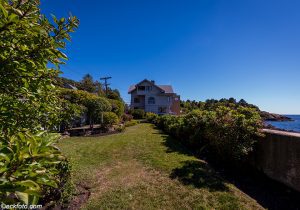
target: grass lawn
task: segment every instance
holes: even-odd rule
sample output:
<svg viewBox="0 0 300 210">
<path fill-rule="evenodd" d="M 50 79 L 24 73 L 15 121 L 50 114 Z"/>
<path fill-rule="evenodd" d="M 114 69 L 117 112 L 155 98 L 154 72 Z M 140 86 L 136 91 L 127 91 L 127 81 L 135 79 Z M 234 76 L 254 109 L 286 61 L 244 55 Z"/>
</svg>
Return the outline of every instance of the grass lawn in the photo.
<svg viewBox="0 0 300 210">
<path fill-rule="evenodd" d="M 141 124 L 127 128 L 124 133 L 100 137 L 75 137 L 64 139 L 58 145 L 70 160 L 73 168 L 72 176 L 75 184 L 87 186 L 90 188 L 91 194 L 87 202 L 83 205 L 83 209 L 263 209 L 257 202 L 242 192 L 233 185 L 222 180 L 205 162 L 194 157 L 182 146 L 175 140 L 153 128 L 151 124 Z"/>
</svg>

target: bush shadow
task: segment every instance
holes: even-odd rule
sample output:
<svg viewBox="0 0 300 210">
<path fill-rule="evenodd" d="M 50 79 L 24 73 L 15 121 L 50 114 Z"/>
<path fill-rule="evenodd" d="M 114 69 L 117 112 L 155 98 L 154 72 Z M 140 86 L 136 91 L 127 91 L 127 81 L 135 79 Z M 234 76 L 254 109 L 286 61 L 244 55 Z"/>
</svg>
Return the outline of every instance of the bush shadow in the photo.
<svg viewBox="0 0 300 210">
<path fill-rule="evenodd" d="M 227 191 L 229 190 L 227 186 L 225 184 L 223 179 L 219 176 L 217 174 L 211 167 L 209 167 L 207 163 L 203 161 L 191 160 L 192 161 L 187 161 L 183 162 L 183 166 L 179 168 L 173 169 L 172 173 L 170 174 L 170 178 L 174 179 L 178 179 L 179 181 L 185 185 L 191 185 L 197 188 L 205 188 L 209 190 L 210 191 Z"/>
<path fill-rule="evenodd" d="M 255 200 L 262 206 L 267 209 L 273 210 L 290 209 L 300 210 L 300 193 L 280 183 L 269 178 L 261 172 L 247 165 L 237 168 L 230 168 L 217 164 L 209 158 L 201 156 L 197 153 L 193 152 L 193 148 L 189 148 L 184 145 L 177 139 L 165 134 L 161 131 L 157 129 L 157 133 L 164 135 L 163 145 L 167 147 L 166 152 L 170 153 L 175 152 L 199 158 L 199 160 L 184 161 L 182 167 L 173 169 L 169 177 L 173 179 L 178 179 L 181 183 L 199 188 L 205 188 L 211 191 L 227 191 L 229 190 L 225 183 L 231 183 L 237 187 L 240 190 Z M 200 160 L 208 160 L 208 163 Z"/>
<path fill-rule="evenodd" d="M 228 191 L 228 187 L 225 184 L 224 179 L 221 178 L 213 168 L 208 165 L 205 161 L 197 160 L 190 160 L 182 162 L 182 167 L 173 169 L 170 175 L 170 178 L 179 180 L 182 184 L 186 185 L 190 185 L 196 188 L 205 188 L 211 191 Z M 164 139 L 162 144 L 166 147 L 166 153 L 178 153 L 183 154 L 189 156 L 196 156 L 196 154 L 189 148 L 184 145 L 177 139 L 171 136 L 166 134 L 155 126 L 154 127 L 156 130 L 156 132 L 152 134 L 157 134 L 161 135 Z"/>
</svg>

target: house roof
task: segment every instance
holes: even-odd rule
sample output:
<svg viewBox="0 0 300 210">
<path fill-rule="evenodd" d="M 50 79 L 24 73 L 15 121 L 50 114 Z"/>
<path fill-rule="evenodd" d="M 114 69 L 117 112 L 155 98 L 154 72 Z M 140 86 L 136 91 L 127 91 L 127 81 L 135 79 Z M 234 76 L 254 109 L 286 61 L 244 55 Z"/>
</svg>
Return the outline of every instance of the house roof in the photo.
<svg viewBox="0 0 300 210">
<path fill-rule="evenodd" d="M 163 93 L 174 93 L 173 89 L 171 85 L 157 85 L 151 81 L 150 81 L 146 79 L 144 79 L 144 80 L 135 85 L 131 85 L 128 90 L 128 93 L 130 93 L 135 90 L 137 86 L 141 83 L 146 81 L 147 82 L 148 82 L 153 85 L 157 87 L 163 91 L 165 92 Z"/>
<path fill-rule="evenodd" d="M 68 83 L 66 83 L 65 82 L 64 87 L 70 89 L 77 90 L 77 87 L 74 86 Z"/>
<path fill-rule="evenodd" d="M 128 94 L 129 93 L 136 89 L 136 85 L 131 85 L 128 90 Z"/>
<path fill-rule="evenodd" d="M 171 85 L 156 85 L 165 91 L 165 93 L 174 93 L 173 89 Z"/>
</svg>

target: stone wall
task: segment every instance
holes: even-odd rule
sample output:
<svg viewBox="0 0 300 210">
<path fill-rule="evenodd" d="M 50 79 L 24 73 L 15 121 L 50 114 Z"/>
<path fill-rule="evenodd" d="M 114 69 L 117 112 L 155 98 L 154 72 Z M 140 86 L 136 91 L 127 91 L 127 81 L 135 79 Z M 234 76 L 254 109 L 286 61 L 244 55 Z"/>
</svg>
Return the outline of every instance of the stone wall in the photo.
<svg viewBox="0 0 300 210">
<path fill-rule="evenodd" d="M 265 137 L 259 140 L 257 150 L 255 157 L 255 165 L 258 169 L 262 171 L 268 176 L 273 179 L 283 183 L 292 188 L 300 192 L 300 133 L 294 133 L 274 130 L 264 129 Z"/>
</svg>

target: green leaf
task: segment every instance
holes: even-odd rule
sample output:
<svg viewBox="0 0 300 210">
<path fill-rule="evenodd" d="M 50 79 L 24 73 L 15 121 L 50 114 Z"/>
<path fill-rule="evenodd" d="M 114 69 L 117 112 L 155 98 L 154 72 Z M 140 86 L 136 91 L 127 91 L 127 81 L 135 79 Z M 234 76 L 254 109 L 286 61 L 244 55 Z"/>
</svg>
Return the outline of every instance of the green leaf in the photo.
<svg viewBox="0 0 300 210">
<path fill-rule="evenodd" d="M 3 160 L 7 160 L 5 161 L 10 162 L 10 160 L 9 156 L 3 153 L 0 153 L 0 161 Z"/>
<path fill-rule="evenodd" d="M 0 10 L 6 19 L 8 17 L 8 13 L 6 9 L 3 7 L 2 3 L 0 3 Z"/>
<path fill-rule="evenodd" d="M 31 180 L 27 180 L 23 181 L 20 181 L 16 183 L 16 184 L 27 187 L 34 189 L 40 190 L 40 188 L 39 184 Z"/>
<path fill-rule="evenodd" d="M 28 194 L 23 192 L 18 192 L 18 191 L 14 193 L 17 195 L 18 199 L 25 203 L 27 205 L 29 205 L 29 195 Z"/>
<path fill-rule="evenodd" d="M 11 14 L 9 17 L 9 21 L 12 22 L 14 22 L 18 20 L 19 18 L 19 16 L 15 14 Z"/>
</svg>

